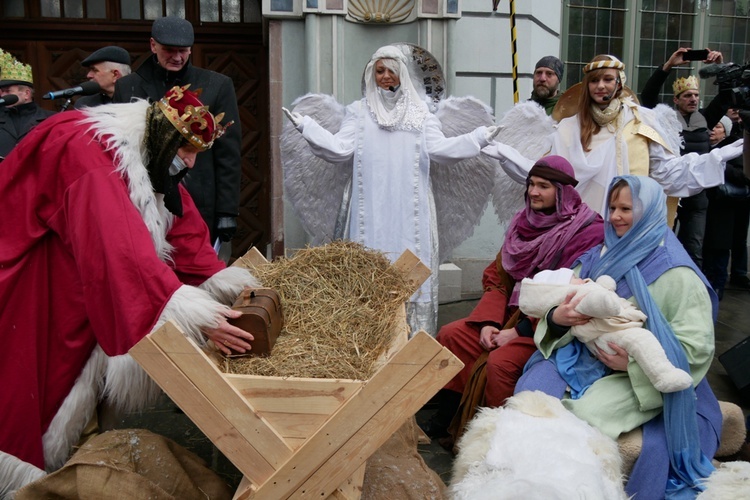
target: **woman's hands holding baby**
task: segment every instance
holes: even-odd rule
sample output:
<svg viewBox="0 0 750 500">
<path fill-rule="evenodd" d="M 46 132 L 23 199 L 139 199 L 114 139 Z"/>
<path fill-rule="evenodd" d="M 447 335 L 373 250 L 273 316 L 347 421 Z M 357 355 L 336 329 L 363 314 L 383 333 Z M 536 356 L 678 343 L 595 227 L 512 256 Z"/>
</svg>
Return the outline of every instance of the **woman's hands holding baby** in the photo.
<svg viewBox="0 0 750 500">
<path fill-rule="evenodd" d="M 573 291 L 567 295 L 565 299 L 560 305 L 556 307 L 552 314 L 552 320 L 556 325 L 567 327 L 583 325 L 589 321 L 591 317 L 580 313 L 575 310 L 576 306 L 580 303 L 584 296 L 582 294 L 579 298 L 574 298 L 577 292 Z"/>
</svg>

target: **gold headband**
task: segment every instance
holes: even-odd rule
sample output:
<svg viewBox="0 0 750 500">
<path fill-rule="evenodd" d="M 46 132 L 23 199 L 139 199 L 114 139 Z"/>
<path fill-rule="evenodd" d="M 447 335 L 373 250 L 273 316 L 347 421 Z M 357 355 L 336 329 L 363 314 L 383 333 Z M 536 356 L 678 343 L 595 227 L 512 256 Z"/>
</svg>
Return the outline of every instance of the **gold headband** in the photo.
<svg viewBox="0 0 750 500">
<path fill-rule="evenodd" d="M 585 65 L 583 69 L 584 74 L 596 69 L 603 69 L 610 68 L 619 70 L 624 71 L 625 67 L 623 63 L 620 60 L 613 56 L 609 55 L 609 60 L 592 61 Z"/>
<path fill-rule="evenodd" d="M 606 55 L 607 60 L 602 60 L 592 61 L 583 67 L 583 73 L 585 74 L 593 70 L 604 69 L 614 69 L 618 71 L 618 75 L 620 82 L 620 84 L 624 86 L 627 79 L 625 73 L 625 65 L 617 57 L 610 55 Z"/>
</svg>

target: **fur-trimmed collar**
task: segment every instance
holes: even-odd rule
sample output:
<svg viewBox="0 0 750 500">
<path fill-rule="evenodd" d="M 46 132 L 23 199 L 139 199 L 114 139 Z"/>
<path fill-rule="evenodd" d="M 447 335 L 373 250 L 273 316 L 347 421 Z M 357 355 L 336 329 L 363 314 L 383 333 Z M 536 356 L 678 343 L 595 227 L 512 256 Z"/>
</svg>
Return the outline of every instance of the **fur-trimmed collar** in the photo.
<svg viewBox="0 0 750 500">
<path fill-rule="evenodd" d="M 149 154 L 142 147 L 146 128 L 146 112 L 150 104 L 145 100 L 138 100 L 133 103 L 115 104 L 86 108 L 82 111 L 86 116 L 82 123 L 89 124 L 97 140 L 101 141 L 108 151 L 113 151 L 116 171 L 127 181 L 130 199 L 141 215 L 151 235 L 158 257 L 165 262 L 170 261 L 173 248 L 165 239 L 175 217 L 165 208 L 162 195 L 154 192 L 146 166 Z"/>
</svg>

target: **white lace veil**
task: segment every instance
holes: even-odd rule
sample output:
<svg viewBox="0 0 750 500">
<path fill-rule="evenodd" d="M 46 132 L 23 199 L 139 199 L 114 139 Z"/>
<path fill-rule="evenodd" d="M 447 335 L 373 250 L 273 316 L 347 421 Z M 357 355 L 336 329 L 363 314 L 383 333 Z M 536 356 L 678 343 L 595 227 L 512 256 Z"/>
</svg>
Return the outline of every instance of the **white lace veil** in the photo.
<svg viewBox="0 0 750 500">
<path fill-rule="evenodd" d="M 374 53 L 366 67 L 364 76 L 366 101 L 374 118 L 381 127 L 388 129 L 408 129 L 419 130 L 428 112 L 427 104 L 423 101 L 421 94 L 415 86 L 407 67 L 408 61 L 407 57 L 402 50 L 395 46 L 389 45 L 380 48 Z M 400 86 L 396 92 L 397 102 L 395 106 L 388 106 L 376 83 L 374 67 L 379 59 L 390 59 L 396 62 L 397 74 L 400 80 Z"/>
</svg>

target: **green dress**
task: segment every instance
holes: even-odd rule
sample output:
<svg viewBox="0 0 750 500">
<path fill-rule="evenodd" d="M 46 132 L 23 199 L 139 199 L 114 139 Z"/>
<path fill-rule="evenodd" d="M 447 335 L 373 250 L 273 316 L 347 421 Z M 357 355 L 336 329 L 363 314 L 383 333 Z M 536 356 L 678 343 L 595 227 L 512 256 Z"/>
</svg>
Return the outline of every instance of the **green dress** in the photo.
<svg viewBox="0 0 750 500">
<path fill-rule="evenodd" d="M 696 273 L 687 267 L 675 267 L 665 272 L 647 287 L 685 351 L 695 386 L 704 378 L 709 369 L 715 350 L 711 302 L 707 289 Z M 653 386 L 637 363 L 631 358 L 626 372 L 616 372 L 598 380 L 588 388 L 581 398 L 573 400 L 567 392 L 563 400 L 563 405 L 579 417 L 614 439 L 620 435 L 644 424 L 661 412 L 663 403 L 661 393 Z M 554 350 L 569 343 L 573 338 L 570 332 L 561 337 L 556 337 L 549 333 L 546 318 L 542 318 L 536 330 L 534 340 L 543 356 L 548 359 Z M 634 298 L 630 296 L 629 301 L 634 302 Z"/>
</svg>

